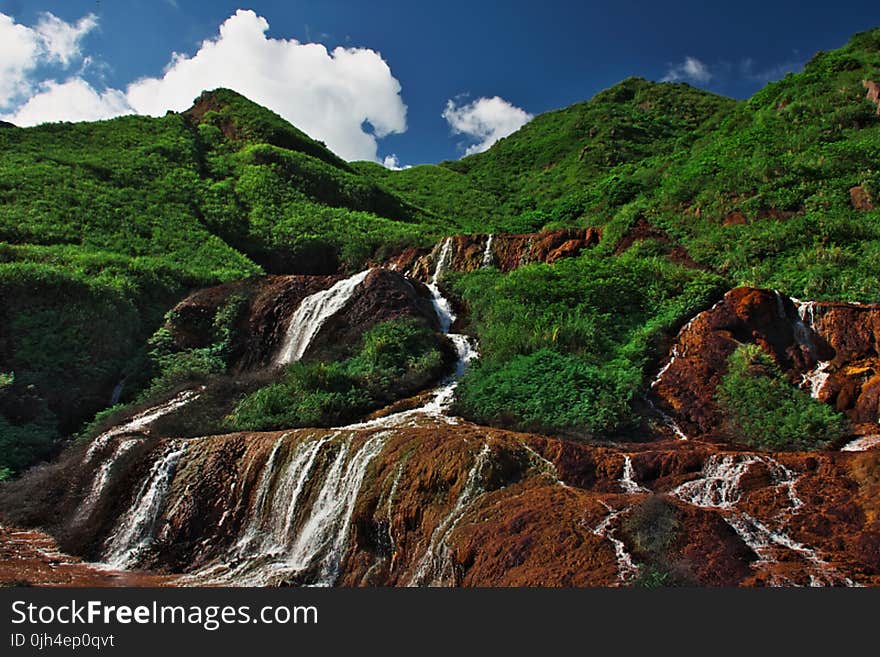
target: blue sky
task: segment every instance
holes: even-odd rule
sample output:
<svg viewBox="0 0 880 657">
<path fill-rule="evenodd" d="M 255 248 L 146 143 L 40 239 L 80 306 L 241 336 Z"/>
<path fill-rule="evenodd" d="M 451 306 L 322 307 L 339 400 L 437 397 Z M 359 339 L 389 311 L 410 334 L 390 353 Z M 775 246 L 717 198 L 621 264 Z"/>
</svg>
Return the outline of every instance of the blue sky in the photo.
<svg viewBox="0 0 880 657">
<path fill-rule="evenodd" d="M 46 119 L 100 118 L 130 111 L 156 114 L 195 95 L 190 91 L 202 80 L 246 87 L 286 117 L 292 118 L 347 157 L 382 160 L 393 153 L 403 165 L 451 159 L 484 147 L 538 113 L 580 101 L 632 74 L 656 80 L 679 79 L 715 92 L 741 98 L 802 65 L 817 50 L 839 47 L 855 32 L 880 25 L 880 2 L 840 0 L 830 8 L 803 3 L 741 0 L 735 3 L 679 2 L 675 3 L 522 1 L 484 3 L 449 0 L 444 3 L 320 1 L 205 2 L 198 0 L 0 0 L 0 11 L 8 20 L 0 29 L 31 29 L 33 63 L 0 70 L 0 115 L 24 124 Z M 199 53 L 205 39 L 221 40 L 222 52 Z M 218 29 L 240 9 L 252 9 L 254 14 L 238 14 L 222 39 Z M 307 43 L 323 43 L 326 52 L 295 47 Z M 171 53 L 180 53 L 185 60 L 174 70 Z M 355 49 L 347 59 L 334 53 L 335 48 Z M 46 11 L 61 21 L 47 24 Z M 144 77 L 153 81 L 129 88 Z"/>
</svg>

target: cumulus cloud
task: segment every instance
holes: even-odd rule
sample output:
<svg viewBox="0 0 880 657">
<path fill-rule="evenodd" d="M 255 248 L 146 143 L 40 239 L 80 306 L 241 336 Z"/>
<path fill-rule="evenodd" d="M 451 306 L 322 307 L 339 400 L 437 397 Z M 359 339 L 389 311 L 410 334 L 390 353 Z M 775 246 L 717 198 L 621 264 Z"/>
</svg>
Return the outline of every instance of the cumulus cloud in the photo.
<svg viewBox="0 0 880 657">
<path fill-rule="evenodd" d="M 672 82 L 685 81 L 700 84 L 705 84 L 712 80 L 713 76 L 707 65 L 698 59 L 693 57 L 687 56 L 682 63 L 670 67 L 666 75 L 662 78 L 661 82 Z"/>
<path fill-rule="evenodd" d="M 129 103 L 139 114 L 162 115 L 169 109 L 180 111 L 186 109 L 203 89 L 228 87 L 273 110 L 313 137 L 324 141 L 329 148 L 345 159 L 377 160 L 377 138 L 406 130 L 406 108 L 400 96 L 401 87 L 381 55 L 371 49 L 338 47 L 329 52 L 323 45 L 267 37 L 268 21 L 252 11 L 240 10 L 221 25 L 218 37 L 205 41 L 195 55 L 174 54 L 162 77 L 138 80 L 129 86 L 126 95 Z"/>
<path fill-rule="evenodd" d="M 72 60 L 81 56 L 81 38 L 98 26 L 97 16 L 90 14 L 80 19 L 76 24 L 70 24 L 47 12 L 41 15 L 35 30 L 44 47 L 46 57 L 50 62 L 57 61 L 67 68 Z"/>
<path fill-rule="evenodd" d="M 38 92 L 32 96 L 14 113 L 2 118 L 20 126 L 30 126 L 48 122 L 71 121 L 91 121 L 111 118 L 133 112 L 124 94 L 120 90 L 108 89 L 102 92 L 97 91 L 87 82 L 81 78 L 72 78 L 64 83 L 49 80 L 40 83 Z"/>
<path fill-rule="evenodd" d="M 225 86 L 274 111 L 347 160 L 362 159 L 377 161 L 377 138 L 406 131 L 406 108 L 400 96 L 401 86 L 380 54 L 372 49 L 338 47 L 329 52 L 323 44 L 267 37 L 268 21 L 251 10 L 239 10 L 222 24 L 216 37 L 204 41 L 193 56 L 174 52 L 162 76 L 134 80 L 125 90 L 109 89 L 98 91 L 82 77 L 75 76 L 62 83 L 47 81 L 32 84 L 27 78 L 34 67 L 35 51 L 66 66 L 79 52 L 79 38 L 94 26 L 93 15 L 65 28 L 50 20 L 32 29 L 16 25 L 10 20 L 0 23 L 0 65 L 16 73 L 10 76 L 0 67 L 0 108 L 5 94 L 9 98 L 29 90 L 31 96 L 3 118 L 23 126 L 58 120 L 94 120 L 131 113 L 161 116 L 168 110 L 185 111 L 203 90 Z M 6 34 L 23 42 L 11 50 L 19 55 L 18 59 L 3 57 L 8 48 Z"/>
<path fill-rule="evenodd" d="M 485 151 L 500 139 L 511 134 L 533 119 L 533 115 L 503 99 L 497 96 L 491 98 L 481 97 L 470 103 L 460 105 L 454 100 L 448 100 L 442 115 L 450 125 L 453 133 L 465 135 L 478 141 L 466 148 L 465 155 L 468 155 Z"/>
<path fill-rule="evenodd" d="M 383 166 L 389 170 L 398 171 L 411 168 L 413 165 L 402 165 L 397 155 L 395 154 L 390 154 L 385 157 L 382 162 Z"/>
<path fill-rule="evenodd" d="M 66 68 L 81 52 L 80 39 L 97 26 L 97 18 L 91 13 L 74 24 L 68 23 L 47 12 L 40 15 L 37 24 L 34 28 L 19 24 L 10 16 L 0 13 L 0 108 L 5 108 L 30 93 L 34 86 L 31 75 L 38 66 L 46 64 L 59 64 Z"/>
</svg>

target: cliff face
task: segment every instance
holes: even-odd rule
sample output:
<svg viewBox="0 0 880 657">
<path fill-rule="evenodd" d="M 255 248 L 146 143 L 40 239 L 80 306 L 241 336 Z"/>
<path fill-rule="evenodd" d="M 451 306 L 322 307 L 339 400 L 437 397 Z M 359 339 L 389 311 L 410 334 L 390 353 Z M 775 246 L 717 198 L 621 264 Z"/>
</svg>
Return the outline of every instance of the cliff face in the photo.
<svg viewBox="0 0 880 657">
<path fill-rule="evenodd" d="M 344 277 L 291 275 L 287 276 L 270 276 L 203 289 L 191 294 L 173 308 L 166 324 L 179 350 L 209 346 L 213 338 L 213 323 L 218 310 L 235 298 L 243 299 L 244 307 L 234 327 L 230 361 L 232 371 L 243 372 L 269 366 L 280 348 L 292 317 L 305 298 L 332 286 Z M 312 340 L 305 358 L 318 351 L 326 358 L 338 357 L 340 351 L 357 343 L 364 331 L 378 323 L 404 317 L 419 318 L 436 328 L 436 318 L 426 291 L 417 287 L 398 273 L 378 268 L 371 271 L 358 287 L 357 292 L 341 310 L 329 318 Z"/>
<path fill-rule="evenodd" d="M 462 272 L 473 271 L 482 267 L 493 266 L 506 273 L 531 262 L 553 263 L 564 257 L 576 256 L 582 250 L 597 245 L 602 235 L 598 227 L 584 229 L 554 230 L 523 234 L 509 234 L 457 235 L 449 238 L 451 248 L 448 265 L 449 270 Z M 429 280 L 434 270 L 438 254 L 443 245 L 441 241 L 429 254 L 411 248 L 390 261 L 389 267 L 398 271 L 406 271 L 412 277 L 422 281 Z"/>
<path fill-rule="evenodd" d="M 333 431 L 308 430 L 263 434 L 238 434 L 181 441 L 120 437 L 87 455 L 81 451 L 63 468 L 64 481 L 47 473 L 34 505 L 55 498 L 60 524 L 53 529 L 66 549 L 120 567 L 183 574 L 176 584 L 480 585 L 617 586 L 658 571 L 678 583 L 714 586 L 729 585 L 880 583 L 880 527 L 867 473 L 877 467 L 880 453 L 763 454 L 726 450 L 704 444 L 676 442 L 614 448 L 585 445 L 472 425 L 437 422 L 420 426 Z"/>
<path fill-rule="evenodd" d="M 880 410 L 880 306 L 824 302 L 798 302 L 771 290 L 735 288 L 711 309 L 699 314 L 678 333 L 664 366 L 652 387 L 654 391 L 674 413 L 688 433 L 707 433 L 717 429 L 720 420 L 714 400 L 716 388 L 727 369 L 727 359 L 741 343 L 757 344 L 777 362 L 792 382 L 811 392 L 814 397 L 833 405 L 857 423 L 877 423 Z"/>
</svg>

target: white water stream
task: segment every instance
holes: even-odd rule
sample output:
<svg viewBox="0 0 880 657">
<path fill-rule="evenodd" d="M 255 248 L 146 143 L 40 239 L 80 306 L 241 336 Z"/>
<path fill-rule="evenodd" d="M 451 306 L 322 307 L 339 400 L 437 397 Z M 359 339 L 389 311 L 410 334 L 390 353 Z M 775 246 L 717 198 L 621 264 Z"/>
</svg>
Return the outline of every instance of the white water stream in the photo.
<svg viewBox="0 0 880 657">
<path fill-rule="evenodd" d="M 312 341 L 327 320 L 345 307 L 358 287 L 372 270 L 368 269 L 340 281 L 328 289 L 320 291 L 303 299 L 290 319 L 284 342 L 275 360 L 276 365 L 284 365 L 301 359 Z"/>
</svg>

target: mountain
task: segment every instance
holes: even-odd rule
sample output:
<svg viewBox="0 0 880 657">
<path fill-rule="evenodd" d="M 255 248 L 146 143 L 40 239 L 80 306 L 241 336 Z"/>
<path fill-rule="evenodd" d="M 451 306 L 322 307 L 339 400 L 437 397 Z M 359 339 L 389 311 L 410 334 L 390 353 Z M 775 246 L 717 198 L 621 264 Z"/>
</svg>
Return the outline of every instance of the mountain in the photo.
<svg viewBox="0 0 880 657">
<path fill-rule="evenodd" d="M 584 102 L 540 116 L 487 151 L 455 161 L 391 171 L 371 162 L 347 163 L 277 115 L 226 89 L 205 92 L 182 114 L 0 130 L 0 477 L 0 516 L 10 523 L 48 530 L 64 550 L 112 565 L 200 577 L 223 565 L 223 582 L 381 584 L 877 584 L 880 526 L 875 506 L 880 382 L 880 282 L 873 267 L 880 250 L 880 29 L 858 34 L 842 49 L 817 55 L 804 67 L 741 103 L 689 87 L 630 78 Z"/>
</svg>

